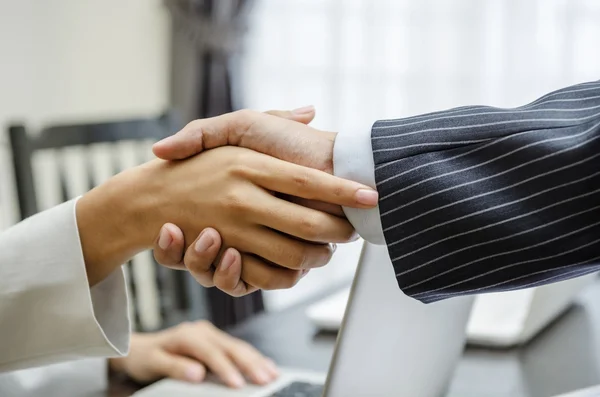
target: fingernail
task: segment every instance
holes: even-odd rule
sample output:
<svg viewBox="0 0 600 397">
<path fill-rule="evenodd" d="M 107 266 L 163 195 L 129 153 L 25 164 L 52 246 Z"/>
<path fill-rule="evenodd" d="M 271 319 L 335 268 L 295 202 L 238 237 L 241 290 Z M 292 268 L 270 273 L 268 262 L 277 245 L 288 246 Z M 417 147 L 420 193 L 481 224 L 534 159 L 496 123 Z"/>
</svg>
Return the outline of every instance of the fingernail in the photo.
<svg viewBox="0 0 600 397">
<path fill-rule="evenodd" d="M 360 239 L 362 237 L 355 231 L 354 231 L 349 240 L 349 242 L 354 242 Z"/>
<path fill-rule="evenodd" d="M 355 198 L 358 203 L 369 206 L 373 206 L 377 205 L 378 201 L 378 192 L 374 190 L 364 189 L 359 189 L 355 194 Z"/>
<path fill-rule="evenodd" d="M 245 384 L 245 382 L 242 376 L 238 374 L 237 374 L 230 376 L 230 382 L 234 387 L 239 388 L 243 387 Z"/>
<path fill-rule="evenodd" d="M 220 265 L 220 270 L 225 271 L 232 265 L 234 261 L 234 257 L 233 253 L 230 252 L 232 251 L 227 251 L 224 256 Z"/>
<path fill-rule="evenodd" d="M 314 106 L 310 105 L 308 106 L 306 106 L 298 108 L 293 110 L 292 113 L 299 115 L 307 114 L 310 113 L 314 112 L 315 109 Z"/>
<path fill-rule="evenodd" d="M 194 248 L 196 252 L 201 254 L 206 252 L 214 243 L 213 239 L 209 234 L 204 231 L 203 231 L 197 241 L 194 247 Z"/>
<path fill-rule="evenodd" d="M 309 270 L 310 269 L 303 269 L 301 274 L 301 278 L 302 278 L 308 274 Z"/>
<path fill-rule="evenodd" d="M 186 379 L 191 382 L 197 383 L 202 381 L 204 376 L 203 373 L 204 373 L 203 369 L 199 366 L 189 366 L 186 370 L 185 375 Z"/>
<path fill-rule="evenodd" d="M 337 248 L 337 244 L 333 243 L 329 244 L 331 245 L 332 253 L 334 253 L 335 252 Z"/>
<path fill-rule="evenodd" d="M 160 231 L 158 243 L 159 247 L 163 250 L 166 250 L 170 245 L 172 241 L 172 239 L 167 229 L 163 226 Z"/>
</svg>

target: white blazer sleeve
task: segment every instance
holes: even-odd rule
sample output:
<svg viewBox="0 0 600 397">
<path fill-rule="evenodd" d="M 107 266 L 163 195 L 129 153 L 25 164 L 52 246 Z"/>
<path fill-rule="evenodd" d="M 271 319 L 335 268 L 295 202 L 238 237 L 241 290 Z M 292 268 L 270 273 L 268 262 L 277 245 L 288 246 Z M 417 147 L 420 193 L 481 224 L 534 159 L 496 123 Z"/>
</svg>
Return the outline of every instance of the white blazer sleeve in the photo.
<svg viewBox="0 0 600 397">
<path fill-rule="evenodd" d="M 7 371 L 93 356 L 118 356 L 128 353 L 130 332 L 126 286 L 122 268 L 118 269 L 107 278 L 90 289 L 88 283 L 77 226 L 75 209 L 76 199 L 29 218 L 0 234 L 0 371 Z"/>
</svg>

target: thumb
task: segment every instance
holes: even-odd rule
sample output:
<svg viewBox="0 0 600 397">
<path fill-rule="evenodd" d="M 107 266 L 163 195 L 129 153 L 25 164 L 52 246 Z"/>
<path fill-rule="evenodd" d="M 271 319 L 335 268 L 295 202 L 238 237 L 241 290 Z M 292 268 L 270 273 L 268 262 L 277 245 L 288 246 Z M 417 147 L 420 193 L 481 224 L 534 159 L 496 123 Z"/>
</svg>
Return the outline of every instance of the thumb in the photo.
<svg viewBox="0 0 600 397">
<path fill-rule="evenodd" d="M 289 111 L 279 110 L 274 110 L 266 111 L 265 113 L 282 118 L 298 122 L 305 124 L 308 124 L 314 120 L 316 113 L 314 106 L 311 105 Z"/>
<path fill-rule="evenodd" d="M 177 355 L 174 355 L 164 351 L 160 351 L 153 361 L 156 374 L 161 377 L 168 377 L 174 379 L 192 383 L 200 383 L 205 379 L 206 373 L 206 369 L 204 365 L 193 359 Z"/>
<path fill-rule="evenodd" d="M 224 115 L 206 119 L 196 120 L 189 123 L 180 131 L 154 144 L 152 148 L 154 154 L 159 158 L 166 160 L 181 160 L 190 157 L 210 148 L 231 144 L 229 135 L 236 124 L 235 113 L 230 113 Z M 314 118 L 316 113 L 314 106 L 308 106 L 290 111 L 272 110 L 264 113 L 284 119 L 299 122 L 303 124 L 309 124 Z"/>
</svg>

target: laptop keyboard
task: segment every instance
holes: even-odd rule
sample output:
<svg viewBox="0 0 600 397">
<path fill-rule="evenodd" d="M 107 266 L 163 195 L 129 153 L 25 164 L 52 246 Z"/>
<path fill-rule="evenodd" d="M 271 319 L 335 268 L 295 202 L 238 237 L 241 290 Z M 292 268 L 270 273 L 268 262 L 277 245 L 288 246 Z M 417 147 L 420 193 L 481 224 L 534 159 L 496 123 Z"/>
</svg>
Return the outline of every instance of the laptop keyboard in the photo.
<svg viewBox="0 0 600 397">
<path fill-rule="evenodd" d="M 294 382 L 274 393 L 269 397 L 322 397 L 324 386 L 320 384 L 315 384 L 303 382 Z"/>
</svg>

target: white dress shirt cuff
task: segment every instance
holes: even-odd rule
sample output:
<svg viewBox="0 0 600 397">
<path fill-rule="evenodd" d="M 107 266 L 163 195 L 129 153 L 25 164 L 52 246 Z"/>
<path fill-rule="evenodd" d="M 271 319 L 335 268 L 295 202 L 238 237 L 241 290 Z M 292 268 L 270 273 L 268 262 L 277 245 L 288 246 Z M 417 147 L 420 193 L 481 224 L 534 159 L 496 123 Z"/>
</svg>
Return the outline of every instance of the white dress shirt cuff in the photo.
<svg viewBox="0 0 600 397">
<path fill-rule="evenodd" d="M 371 125 L 361 128 L 351 133 L 345 132 L 338 133 L 335 140 L 333 162 L 335 175 L 342 178 L 355 181 L 371 187 L 376 188 L 374 169 L 374 163 L 371 142 Z M 371 243 L 376 244 L 385 244 L 385 240 L 381 224 L 379 206 L 371 209 L 359 209 L 343 207 L 344 212 L 348 219 L 362 238 Z"/>
</svg>

